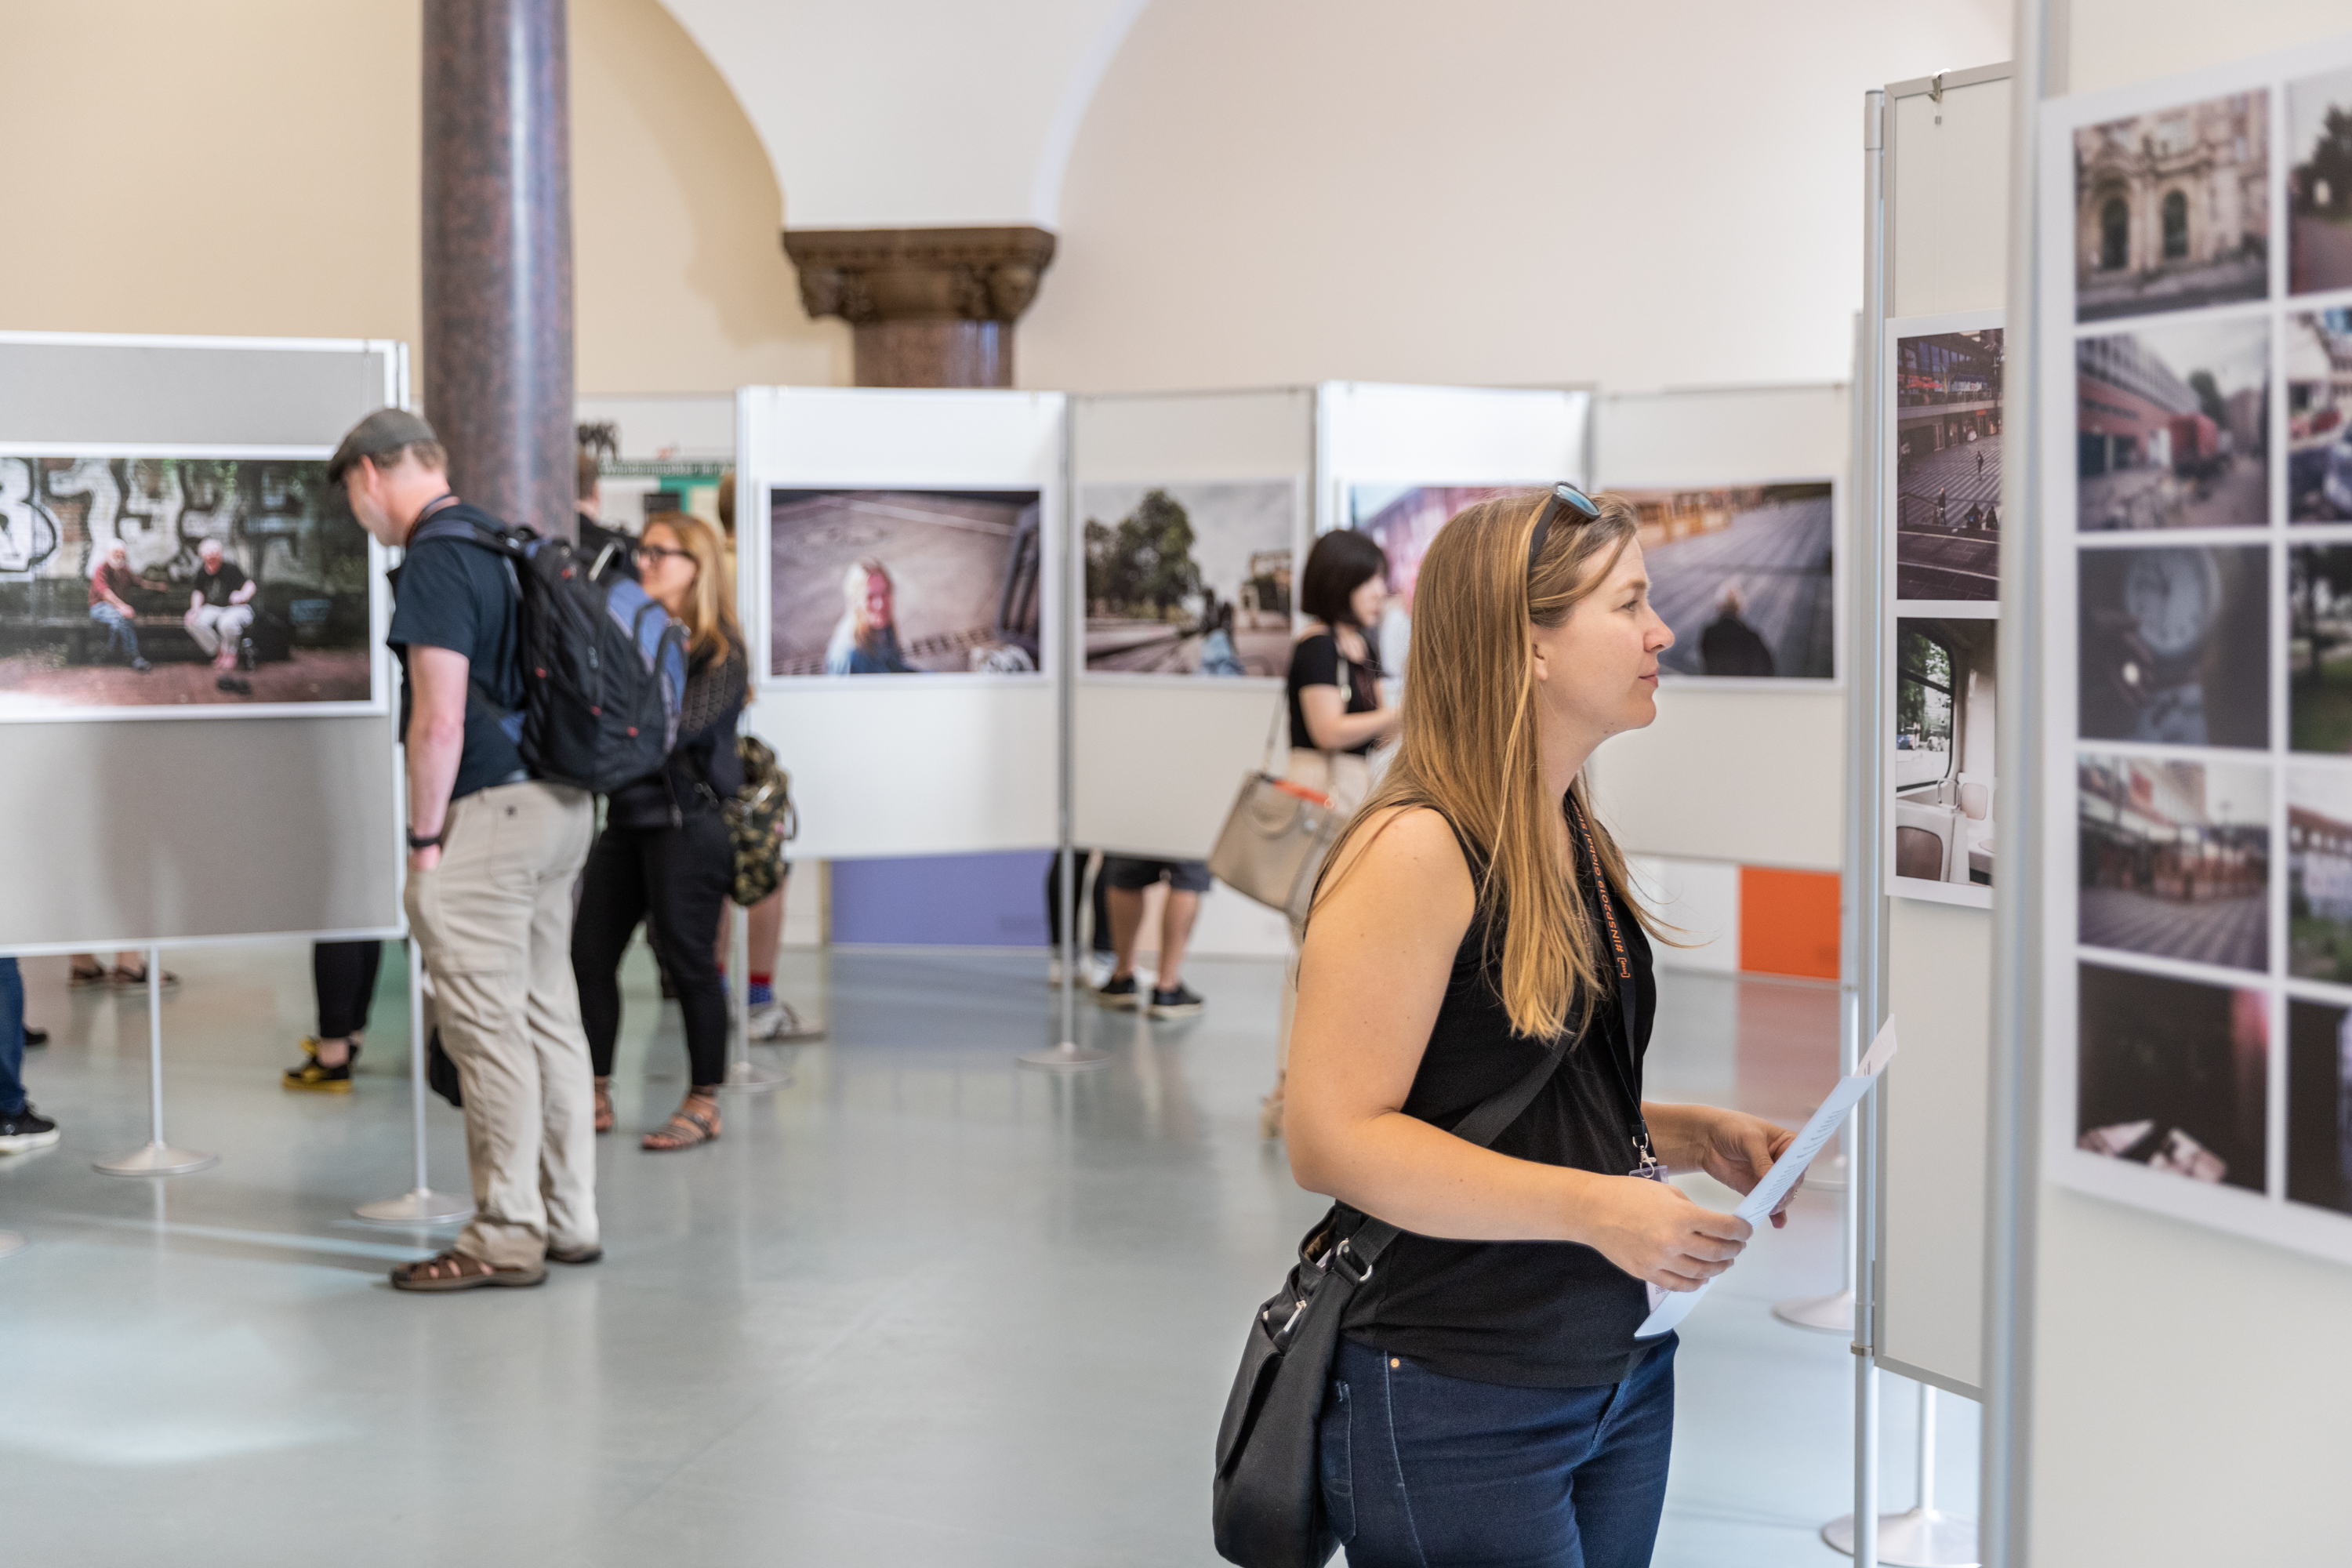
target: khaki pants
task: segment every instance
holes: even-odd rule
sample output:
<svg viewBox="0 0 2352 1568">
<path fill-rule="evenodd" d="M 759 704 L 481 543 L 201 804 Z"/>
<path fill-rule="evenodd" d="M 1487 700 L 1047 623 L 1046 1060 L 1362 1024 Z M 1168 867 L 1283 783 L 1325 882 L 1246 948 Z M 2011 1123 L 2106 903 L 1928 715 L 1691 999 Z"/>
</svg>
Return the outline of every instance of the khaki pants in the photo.
<svg viewBox="0 0 2352 1568">
<path fill-rule="evenodd" d="M 184 623 L 192 638 L 206 656 L 217 657 L 224 644 L 233 648 L 253 621 L 254 612 L 249 604 L 215 606 L 207 605 L 191 608 L 184 617 Z"/>
<path fill-rule="evenodd" d="M 460 1075 L 476 1217 L 457 1242 L 457 1250 L 501 1268 L 536 1267 L 551 1245 L 568 1250 L 596 1245 L 593 1079 L 570 956 L 573 889 L 593 834 L 590 795 L 569 786 L 527 782 L 486 789 L 451 803 L 440 863 L 408 879 L 404 905 L 434 984 L 435 1009 L 445 1047 Z"/>
</svg>

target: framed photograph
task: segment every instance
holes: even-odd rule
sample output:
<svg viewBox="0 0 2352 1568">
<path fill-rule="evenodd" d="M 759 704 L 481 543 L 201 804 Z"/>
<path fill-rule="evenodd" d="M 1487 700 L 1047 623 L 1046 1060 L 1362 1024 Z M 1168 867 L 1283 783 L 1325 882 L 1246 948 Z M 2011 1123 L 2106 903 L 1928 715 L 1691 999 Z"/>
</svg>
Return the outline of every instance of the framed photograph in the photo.
<svg viewBox="0 0 2352 1568">
<path fill-rule="evenodd" d="M 2284 357 L 2288 432 L 2286 476 L 2290 522 L 2352 522 L 2352 306 L 2289 314 L 2284 323 Z"/>
<path fill-rule="evenodd" d="M 770 492 L 770 678 L 956 674 L 1036 677 L 1045 669 L 1042 507 L 1038 490 L 775 489 Z"/>
<path fill-rule="evenodd" d="M 2292 1204 L 2308 1205 L 2341 1215 L 2352 1215 L 2352 1008 L 2339 1003 L 2293 996 L 2287 1002 L 2287 1047 L 2285 1103 L 2285 1198 Z"/>
<path fill-rule="evenodd" d="M 2289 230 L 2289 289 L 2294 294 L 2352 289 L 2352 68 L 2290 83 L 2287 89 L 2288 135 L 2286 199 Z"/>
<path fill-rule="evenodd" d="M 2269 1039 L 2267 998 L 2260 990 L 2221 986 L 2156 973 L 2084 963 L 2078 969 L 2079 1026 L 2074 1147 L 2103 1158 L 2129 1162 L 2179 1179 L 2260 1192 L 2265 1189 Z"/>
<path fill-rule="evenodd" d="M 1354 483 L 1345 489 L 1349 526 L 1373 538 L 1387 557 L 1387 599 L 1377 639 L 1381 670 L 1391 679 L 1401 679 L 1405 668 L 1414 589 L 1421 562 L 1438 530 L 1457 512 L 1473 503 L 1509 494 L 1541 490 L 1547 485 L 1532 481 L 1527 484 L 1487 486 L 1431 486 Z"/>
<path fill-rule="evenodd" d="M 2073 133 L 2075 319 L 2085 322 L 2264 298 L 2268 284 L 2270 93 L 2262 89 L 2232 93 L 2080 128 Z"/>
<path fill-rule="evenodd" d="M 1282 679 L 1289 666 L 1301 491 L 1293 479 L 1086 485 L 1077 492 L 1084 560 L 1086 671 L 1089 675 Z"/>
<path fill-rule="evenodd" d="M 2267 551 L 2260 547 L 2178 546 L 2082 551 L 2078 565 L 2078 606 L 2074 623 L 2080 739 L 2264 750 L 2269 744 L 2269 653 L 2270 591 Z"/>
<path fill-rule="evenodd" d="M 383 713 L 386 703 L 383 555 L 325 479 L 325 451 L 174 450 L 136 454 L 110 448 L 0 451 L 0 721 Z"/>
<path fill-rule="evenodd" d="M 2129 332 L 2080 338 L 2075 344 L 2077 381 L 2077 527 L 2090 532 L 2264 526 L 2270 521 L 2268 455 L 2270 323 L 2263 316 L 2189 314 L 2164 319 Z"/>
<path fill-rule="evenodd" d="M 2167 757 L 2085 752 L 2077 760 L 2078 940 L 2082 945 L 2261 973 L 2268 969 L 2271 782 L 2267 769 L 2238 763 L 2196 762 Z"/>
<path fill-rule="evenodd" d="M 1893 490 L 1887 508 L 1895 529 L 1894 598 L 1907 604 L 1991 604 L 1999 595 L 2005 344 L 2001 311 L 1895 321 L 1888 332 L 1893 403 L 1888 428 Z"/>
<path fill-rule="evenodd" d="M 1998 624 L 1989 605 L 1977 616 L 1896 618 L 1889 695 L 1892 744 L 1886 765 L 1890 797 L 1885 850 L 1889 894 L 1979 907 L 1990 905 L 1999 798 L 1995 752 Z"/>
<path fill-rule="evenodd" d="M 1660 657 L 1661 669 L 1668 678 L 1826 682 L 1837 679 L 1836 577 L 1834 486 L 1828 479 L 1812 479 L 1700 488 L 1611 487 L 1636 510 L 1652 603 L 1675 635 L 1675 643 Z"/>
</svg>

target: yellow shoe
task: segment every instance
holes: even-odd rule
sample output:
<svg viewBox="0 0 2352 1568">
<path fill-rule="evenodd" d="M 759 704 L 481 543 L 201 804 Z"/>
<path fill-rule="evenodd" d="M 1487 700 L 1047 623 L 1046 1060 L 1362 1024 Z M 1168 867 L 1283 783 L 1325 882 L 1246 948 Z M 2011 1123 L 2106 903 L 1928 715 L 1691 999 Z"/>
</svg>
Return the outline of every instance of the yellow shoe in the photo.
<svg viewBox="0 0 2352 1568">
<path fill-rule="evenodd" d="M 308 1059 L 299 1068 L 287 1069 L 281 1077 L 285 1089 L 315 1092 L 349 1094 L 352 1090 L 352 1074 L 359 1051 L 357 1045 L 352 1047 L 344 1063 L 331 1068 L 323 1066 L 317 1060 L 318 1044 L 316 1038 L 305 1037 L 300 1043 Z"/>
</svg>

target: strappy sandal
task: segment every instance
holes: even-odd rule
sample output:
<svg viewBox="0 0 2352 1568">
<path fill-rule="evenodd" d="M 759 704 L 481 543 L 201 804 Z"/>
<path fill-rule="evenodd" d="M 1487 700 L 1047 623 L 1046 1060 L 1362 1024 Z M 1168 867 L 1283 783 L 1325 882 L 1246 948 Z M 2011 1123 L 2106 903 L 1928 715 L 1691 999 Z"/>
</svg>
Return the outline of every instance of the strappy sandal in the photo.
<svg viewBox="0 0 2352 1568">
<path fill-rule="evenodd" d="M 423 1292 L 446 1292 L 489 1287 L 526 1288 L 542 1284 L 548 1276 L 544 1263 L 527 1268 L 499 1268 L 482 1259 L 452 1248 L 431 1258 L 404 1264 L 390 1271 L 390 1282 L 395 1289 Z"/>
<path fill-rule="evenodd" d="M 613 1131 L 615 1122 L 608 1079 L 600 1078 L 593 1080 L 593 1131 L 600 1136 Z"/>
<path fill-rule="evenodd" d="M 663 1127 L 645 1135 L 640 1147 L 650 1152 L 673 1152 L 690 1148 L 718 1139 L 720 1130 L 720 1120 L 714 1106 L 708 1113 L 695 1108 L 690 1100 L 669 1118 Z"/>
<path fill-rule="evenodd" d="M 135 970 L 118 964 L 105 973 L 104 983 L 119 988 L 133 988 L 143 989 L 148 984 L 149 976 L 147 968 L 143 965 Z M 176 988 L 180 984 L 180 977 L 166 969 L 161 974 L 161 988 L 167 990 Z"/>
<path fill-rule="evenodd" d="M 76 964 L 69 969 L 68 986 L 71 990 L 93 989 L 109 984 L 110 972 L 105 965 L 83 966 Z"/>
</svg>

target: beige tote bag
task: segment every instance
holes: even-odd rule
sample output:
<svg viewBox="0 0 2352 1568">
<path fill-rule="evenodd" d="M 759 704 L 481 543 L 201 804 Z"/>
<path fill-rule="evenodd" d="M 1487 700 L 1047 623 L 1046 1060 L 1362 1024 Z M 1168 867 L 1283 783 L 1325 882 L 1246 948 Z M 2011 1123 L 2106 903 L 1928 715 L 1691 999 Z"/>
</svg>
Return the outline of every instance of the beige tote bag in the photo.
<svg viewBox="0 0 2352 1568">
<path fill-rule="evenodd" d="M 1364 757 L 1294 746 L 1283 775 L 1271 772 L 1276 736 L 1286 705 L 1277 707 L 1260 769 L 1247 774 L 1208 861 L 1211 872 L 1245 896 L 1285 913 L 1296 931 L 1307 917 L 1321 867 L 1338 836 L 1370 791 L 1372 773 Z M 1343 661 L 1340 675 L 1351 698 L 1351 679 Z"/>
</svg>

